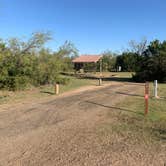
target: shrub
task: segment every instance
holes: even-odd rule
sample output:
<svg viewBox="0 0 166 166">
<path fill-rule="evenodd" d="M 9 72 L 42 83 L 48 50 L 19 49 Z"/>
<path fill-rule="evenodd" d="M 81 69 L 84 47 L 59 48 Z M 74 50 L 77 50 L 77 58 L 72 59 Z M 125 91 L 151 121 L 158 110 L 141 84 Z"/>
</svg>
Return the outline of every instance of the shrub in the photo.
<svg viewBox="0 0 166 166">
<path fill-rule="evenodd" d="M 29 78 L 25 76 L 15 76 L 17 77 L 11 76 L 9 76 L 4 79 L 0 79 L 0 88 L 2 89 L 6 89 L 14 91 L 17 90 L 22 90 L 26 88 L 28 86 L 29 82 Z"/>
<path fill-rule="evenodd" d="M 70 78 L 62 77 L 58 77 L 60 78 L 57 78 L 55 82 L 59 84 L 65 85 L 69 83 L 70 82 Z"/>
</svg>

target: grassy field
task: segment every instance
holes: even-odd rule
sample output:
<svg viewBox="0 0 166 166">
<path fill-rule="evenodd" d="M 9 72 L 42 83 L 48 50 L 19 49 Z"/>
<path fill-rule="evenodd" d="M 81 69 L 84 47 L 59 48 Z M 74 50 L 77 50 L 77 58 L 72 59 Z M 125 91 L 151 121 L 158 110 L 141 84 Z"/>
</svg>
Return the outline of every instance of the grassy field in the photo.
<svg viewBox="0 0 166 166">
<path fill-rule="evenodd" d="M 121 102 L 116 105 L 117 109 L 115 111 L 108 113 L 108 117 L 116 119 L 116 123 L 113 123 L 112 120 L 104 126 L 105 130 L 104 134 L 105 133 L 115 133 L 119 136 L 117 137 L 125 138 L 123 137 L 129 138 L 126 140 L 126 144 L 135 144 L 143 146 L 152 148 L 153 151 L 160 148 L 164 150 L 164 147 L 166 147 L 166 84 L 160 84 L 158 85 L 159 89 L 159 93 L 158 93 L 161 98 L 156 100 L 153 96 L 153 85 L 151 82 L 150 87 L 149 112 L 145 117 L 144 112 L 145 108 L 144 93 L 144 86 L 140 85 L 138 86 L 142 86 L 141 90 L 138 91 L 137 94 L 128 94 L 126 91 L 127 98 Z"/>
<path fill-rule="evenodd" d="M 154 98 L 153 91 L 153 85 L 154 84 L 150 83 L 150 90 L 149 107 L 149 111 L 147 116 L 147 120 L 148 119 L 152 121 L 162 121 L 160 120 L 165 119 L 166 121 L 166 84 L 161 84 L 157 85 L 159 86 L 158 94 L 160 98 L 158 99 Z M 144 86 L 141 91 L 137 94 L 132 95 L 128 97 L 126 101 L 120 104 L 123 107 L 127 107 L 128 109 L 133 110 L 137 113 L 142 116 L 144 113 L 145 106 L 144 95 Z"/>
</svg>

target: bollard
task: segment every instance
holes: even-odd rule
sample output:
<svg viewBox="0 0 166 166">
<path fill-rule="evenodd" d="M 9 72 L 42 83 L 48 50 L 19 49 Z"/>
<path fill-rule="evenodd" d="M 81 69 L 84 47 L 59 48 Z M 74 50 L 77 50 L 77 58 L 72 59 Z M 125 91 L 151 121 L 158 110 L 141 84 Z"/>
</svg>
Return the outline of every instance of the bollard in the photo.
<svg viewBox="0 0 166 166">
<path fill-rule="evenodd" d="M 56 83 L 55 86 L 55 94 L 58 95 L 59 93 L 59 84 Z"/>
<path fill-rule="evenodd" d="M 145 115 L 147 115 L 148 111 L 148 106 L 149 92 L 149 83 L 147 81 L 145 84 Z"/>
<path fill-rule="evenodd" d="M 158 98 L 158 91 L 157 93 L 158 89 L 158 84 L 156 79 L 154 82 L 154 97 L 157 98 Z"/>
<path fill-rule="evenodd" d="M 99 78 L 99 86 L 103 85 L 102 84 L 102 80 L 103 79 Z"/>
</svg>

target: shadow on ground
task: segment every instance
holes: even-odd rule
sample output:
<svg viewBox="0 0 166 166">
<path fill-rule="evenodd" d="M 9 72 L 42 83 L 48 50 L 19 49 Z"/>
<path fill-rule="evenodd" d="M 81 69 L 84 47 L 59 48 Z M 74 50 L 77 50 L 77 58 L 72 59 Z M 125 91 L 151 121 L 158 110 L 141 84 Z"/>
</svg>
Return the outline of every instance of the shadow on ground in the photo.
<svg viewBox="0 0 166 166">
<path fill-rule="evenodd" d="M 101 79 L 104 81 L 111 81 L 124 82 L 133 82 L 132 78 L 124 77 L 105 77 Z"/>
<path fill-rule="evenodd" d="M 40 93 L 45 93 L 51 95 L 55 95 L 55 93 L 54 92 L 46 91 L 42 90 L 44 91 L 40 91 Z"/>
<path fill-rule="evenodd" d="M 143 117 L 144 114 L 140 112 L 138 112 L 124 108 L 117 107 L 113 106 L 110 106 L 98 103 L 91 101 L 83 101 L 85 102 L 96 105 L 107 108 L 116 109 L 117 110 L 129 112 L 134 113 L 140 115 L 142 115 Z"/>
<path fill-rule="evenodd" d="M 143 97 L 145 96 L 137 94 L 133 94 L 122 92 L 114 92 L 121 95 L 133 96 L 138 97 Z"/>
</svg>

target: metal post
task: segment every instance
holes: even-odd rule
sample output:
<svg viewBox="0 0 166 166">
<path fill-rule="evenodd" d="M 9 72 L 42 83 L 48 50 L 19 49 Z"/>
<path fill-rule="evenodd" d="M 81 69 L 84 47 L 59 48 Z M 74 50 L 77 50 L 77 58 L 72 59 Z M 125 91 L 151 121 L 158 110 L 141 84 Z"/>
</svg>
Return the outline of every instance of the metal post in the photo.
<svg viewBox="0 0 166 166">
<path fill-rule="evenodd" d="M 154 97 L 157 98 L 158 98 L 158 94 L 157 89 L 158 91 L 158 84 L 156 79 L 154 82 Z"/>
<path fill-rule="evenodd" d="M 103 79 L 99 78 L 99 86 L 103 85 L 102 84 L 102 80 Z"/>
</svg>

